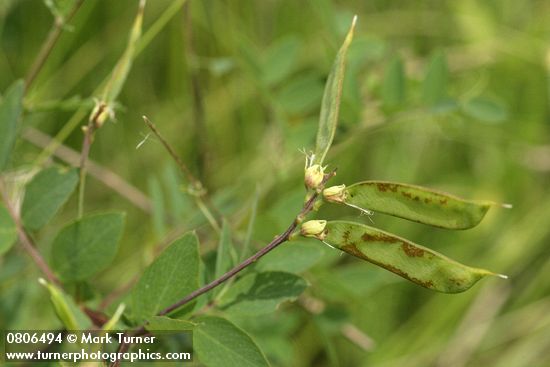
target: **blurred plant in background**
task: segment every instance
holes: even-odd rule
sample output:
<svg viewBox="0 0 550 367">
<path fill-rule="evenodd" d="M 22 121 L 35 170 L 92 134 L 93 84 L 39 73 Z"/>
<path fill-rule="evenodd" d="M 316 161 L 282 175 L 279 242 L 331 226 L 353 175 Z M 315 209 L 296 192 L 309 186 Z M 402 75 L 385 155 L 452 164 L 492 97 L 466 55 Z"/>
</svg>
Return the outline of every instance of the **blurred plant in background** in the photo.
<svg viewBox="0 0 550 367">
<path fill-rule="evenodd" d="M 550 114 L 550 3 L 538 1 L 424 1 L 407 3 L 390 1 L 271 1 L 253 2 L 158 0 L 147 3 L 141 37 L 135 47 L 132 68 L 114 106 L 116 121 L 97 130 L 87 167 L 90 175 L 85 194 L 86 213 L 110 208 L 126 212 L 126 226 L 112 265 L 86 281 L 77 280 L 65 290 L 90 307 L 113 315 L 120 301 L 137 308 L 131 296 L 124 299 L 136 278 L 174 240 L 194 228 L 200 241 L 201 285 L 211 280 L 229 265 L 216 263 L 216 255 L 222 248 L 236 260 L 252 253 L 284 230 L 303 203 L 303 156 L 298 150 L 313 146 L 325 79 L 354 13 L 361 19 L 349 50 L 338 130 L 328 161 L 338 163 L 338 182 L 352 183 L 367 178 L 414 183 L 472 197 L 514 203 L 513 211 L 489 211 L 483 225 L 460 234 L 434 229 L 377 214 L 368 218 L 335 206 L 323 205 L 318 217 L 362 221 L 430 246 L 467 264 L 486 267 L 509 275 L 508 282 L 489 278 L 467 292 L 451 296 L 427 291 L 366 263 L 306 239 L 282 245 L 253 266 L 256 271 L 301 275 L 309 284 L 293 283 L 298 302 L 284 303 L 273 313 L 278 302 L 223 311 L 225 316 L 252 336 L 273 366 L 542 366 L 550 363 L 547 350 L 550 345 L 549 284 L 550 197 L 547 189 L 550 166 L 549 126 Z M 4 104 L 13 80 L 28 77 L 50 28 L 60 36 L 24 96 L 20 134 L 4 179 L 15 202 L 24 200 L 19 194 L 38 166 L 52 161 L 79 166 L 83 126 L 102 87 L 124 50 L 138 1 L 85 1 L 65 25 L 52 27 L 52 13 L 39 1 L 5 0 L 0 3 L 0 87 Z M 46 291 L 38 284 L 39 270 L 14 246 L 0 259 L 0 324 L 3 329 L 60 328 L 51 307 L 41 307 Z M 208 194 L 218 231 L 197 207 L 189 181 L 166 154 L 160 140 L 149 134 L 140 116 L 150 116 Z M 78 199 L 72 196 L 47 226 L 32 235 L 49 264 L 55 264 L 56 233 L 77 214 Z M 75 171 L 62 172 L 70 185 Z M 199 300 L 195 307 L 200 308 L 209 300 Z M 246 286 L 246 275 L 237 281 Z"/>
</svg>

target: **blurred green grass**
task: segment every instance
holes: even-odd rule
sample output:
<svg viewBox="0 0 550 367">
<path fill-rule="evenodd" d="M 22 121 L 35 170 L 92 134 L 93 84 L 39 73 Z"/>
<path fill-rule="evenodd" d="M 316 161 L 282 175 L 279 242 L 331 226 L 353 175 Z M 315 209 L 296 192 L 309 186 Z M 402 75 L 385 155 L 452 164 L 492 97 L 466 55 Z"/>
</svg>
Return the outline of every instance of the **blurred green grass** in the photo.
<svg viewBox="0 0 550 367">
<path fill-rule="evenodd" d="M 245 237 L 255 189 L 261 193 L 252 246 L 258 247 L 286 226 L 298 209 L 303 197 L 301 148 L 313 145 L 323 85 L 335 53 L 354 13 L 359 15 L 357 34 L 350 51 L 339 130 L 326 162 L 339 169 L 335 183 L 374 179 L 400 181 L 434 187 L 466 197 L 487 199 L 515 204 L 512 210 L 494 208 L 478 228 L 464 232 L 448 232 L 377 215 L 372 218 L 376 225 L 433 248 L 467 264 L 483 267 L 511 276 L 509 280 L 487 279 L 468 292 L 453 296 L 428 292 L 370 265 L 333 253 L 328 247 L 321 262 L 305 274 L 312 285 L 307 294 L 324 301 L 325 311 L 315 316 L 298 305 L 290 305 L 263 320 L 240 320 L 240 324 L 253 334 L 274 365 L 289 366 L 542 366 L 550 364 L 550 348 L 549 283 L 550 197 L 548 191 L 550 164 L 550 3 L 543 1 L 323 1 L 214 1 L 190 2 L 189 14 L 180 9 L 137 58 L 121 95 L 117 123 L 109 123 L 98 133 L 90 158 L 115 172 L 155 200 L 155 216 L 143 212 L 93 178 L 88 184 L 86 210 L 123 209 L 129 213 L 125 237 L 115 266 L 97 279 L 96 292 L 104 294 L 128 281 L 154 257 L 154 246 L 175 232 L 197 228 L 206 254 L 218 242 L 188 197 L 179 191 L 181 176 L 154 137 L 136 149 L 147 130 L 140 116 L 149 116 L 199 176 L 240 239 Z M 86 1 L 62 36 L 25 100 L 27 111 L 23 125 L 33 127 L 54 136 L 74 113 L 74 107 L 48 108 L 46 102 L 68 100 L 78 94 L 85 103 L 112 68 L 124 48 L 138 1 Z M 0 91 L 28 72 L 53 19 L 39 0 L 5 0 L 0 3 Z M 56 327 L 52 311 L 40 306 L 43 296 L 36 283 L 37 271 L 14 250 L 0 262 L 0 324 L 5 329 L 25 326 Z M 439 53 L 445 54 L 449 69 L 446 93 L 459 108 L 478 96 L 497 101 L 498 112 L 472 112 L 471 108 L 435 109 L 422 104 L 422 85 L 430 60 Z M 389 108 L 382 103 L 384 74 L 396 56 L 402 60 L 405 73 L 403 96 L 398 104 Z M 341 332 L 344 324 L 352 324 L 375 341 L 374 347 L 364 350 Z M 144 25 L 145 32 L 173 1 L 157 0 L 147 3 Z M 20 139 L 15 160 L 31 165 L 40 150 Z M 343 216 L 368 221 L 345 209 L 326 207 L 318 215 L 328 218 Z M 197 118 L 193 96 L 193 79 L 199 82 L 205 118 Z M 56 221 L 57 229 L 77 212 L 74 199 Z M 46 254 L 56 226 L 40 233 L 41 251 Z M 64 144 L 79 151 L 82 135 L 77 128 Z"/>
</svg>

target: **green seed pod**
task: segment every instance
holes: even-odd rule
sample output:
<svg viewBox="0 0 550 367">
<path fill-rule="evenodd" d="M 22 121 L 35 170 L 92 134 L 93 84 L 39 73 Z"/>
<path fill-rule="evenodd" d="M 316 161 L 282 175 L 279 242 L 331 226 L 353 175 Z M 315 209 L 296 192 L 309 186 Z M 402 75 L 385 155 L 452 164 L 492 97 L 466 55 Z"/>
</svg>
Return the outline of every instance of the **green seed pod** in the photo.
<svg viewBox="0 0 550 367">
<path fill-rule="evenodd" d="M 506 277 L 486 270 L 470 267 L 459 263 L 437 252 L 394 235 L 363 224 L 343 221 L 330 221 L 324 223 L 319 235 L 309 235 L 315 237 L 329 245 L 362 259 L 384 268 L 408 280 L 426 288 L 440 292 L 449 293 L 457 293 L 465 291 L 471 287 L 479 280 L 488 275 L 495 275 L 506 279 Z M 315 232 L 312 228 L 311 232 Z"/>
</svg>

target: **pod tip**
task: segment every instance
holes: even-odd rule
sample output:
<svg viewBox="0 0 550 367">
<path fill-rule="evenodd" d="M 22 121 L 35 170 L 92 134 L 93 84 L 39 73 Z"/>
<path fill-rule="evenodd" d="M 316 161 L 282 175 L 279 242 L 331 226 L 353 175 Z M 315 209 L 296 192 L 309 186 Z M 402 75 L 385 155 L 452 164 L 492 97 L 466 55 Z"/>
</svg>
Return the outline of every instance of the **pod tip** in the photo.
<svg viewBox="0 0 550 367">
<path fill-rule="evenodd" d="M 508 279 L 509 277 L 507 275 L 501 274 L 494 274 L 494 275 L 503 279 Z"/>
<path fill-rule="evenodd" d="M 513 205 L 508 203 L 503 203 L 502 202 L 501 207 L 509 209 L 513 208 Z"/>
</svg>

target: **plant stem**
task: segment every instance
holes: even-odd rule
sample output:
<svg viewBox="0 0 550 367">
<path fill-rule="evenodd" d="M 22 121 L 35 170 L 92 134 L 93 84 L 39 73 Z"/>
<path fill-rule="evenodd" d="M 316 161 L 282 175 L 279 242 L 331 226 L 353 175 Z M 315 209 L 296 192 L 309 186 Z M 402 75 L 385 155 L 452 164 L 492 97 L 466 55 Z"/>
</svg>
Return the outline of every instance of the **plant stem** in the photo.
<svg viewBox="0 0 550 367">
<path fill-rule="evenodd" d="M 201 181 L 194 176 L 186 165 L 173 148 L 160 133 L 155 124 L 145 116 L 143 116 L 144 121 L 146 124 L 160 141 L 167 151 L 177 164 L 180 170 L 191 184 L 192 194 L 198 207 L 214 229 L 218 232 L 220 232 L 221 228 L 216 218 L 205 201 L 206 191 Z"/>
<path fill-rule="evenodd" d="M 12 205 L 4 188 L 3 182 L 0 181 L 0 192 L 5 205 L 16 226 L 18 237 L 23 248 L 29 255 L 48 280 L 49 282 L 60 286 L 61 284 L 59 280 L 55 275 L 34 245 L 29 235 L 27 234 L 15 209 Z"/>
<path fill-rule="evenodd" d="M 33 63 L 25 81 L 25 91 L 27 91 L 32 84 L 45 63 L 61 34 L 64 25 L 69 21 L 70 21 L 82 4 L 84 0 L 78 0 L 64 19 L 58 16 L 55 17 L 54 22 L 34 62 Z"/>
</svg>

